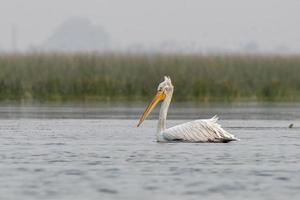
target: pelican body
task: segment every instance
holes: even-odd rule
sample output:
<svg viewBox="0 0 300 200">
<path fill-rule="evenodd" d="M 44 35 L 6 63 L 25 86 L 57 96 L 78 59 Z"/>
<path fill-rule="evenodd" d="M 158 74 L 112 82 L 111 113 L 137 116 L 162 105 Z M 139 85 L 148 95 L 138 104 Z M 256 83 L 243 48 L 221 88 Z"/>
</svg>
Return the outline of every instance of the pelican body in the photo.
<svg viewBox="0 0 300 200">
<path fill-rule="evenodd" d="M 141 117 L 139 122 L 137 126 L 139 127 L 143 122 L 149 115 L 153 109 L 157 106 L 159 102 L 162 102 L 160 110 L 159 115 L 157 130 L 156 136 L 157 142 L 175 142 L 173 141 L 182 142 L 203 142 L 224 143 L 232 141 L 238 140 L 235 136 L 231 134 L 226 131 L 217 123 L 218 118 L 219 117 L 215 116 L 210 119 L 205 119 L 197 120 L 181 124 L 170 128 L 166 128 L 166 121 L 168 110 L 172 97 L 174 89 L 170 77 L 165 76 L 164 81 L 159 84 L 156 95 L 145 111 Z"/>
</svg>

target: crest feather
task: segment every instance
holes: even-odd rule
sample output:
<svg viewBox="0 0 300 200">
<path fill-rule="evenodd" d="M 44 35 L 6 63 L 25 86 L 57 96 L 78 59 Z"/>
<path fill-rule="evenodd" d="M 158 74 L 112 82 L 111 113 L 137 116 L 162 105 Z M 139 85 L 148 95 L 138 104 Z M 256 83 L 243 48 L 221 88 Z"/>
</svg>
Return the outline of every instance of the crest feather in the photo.
<svg viewBox="0 0 300 200">
<path fill-rule="evenodd" d="M 166 81 L 170 81 L 171 82 L 170 76 L 164 76 L 164 80 Z"/>
<path fill-rule="evenodd" d="M 166 81 L 168 85 L 172 86 L 172 84 L 171 80 L 169 76 L 164 76 L 164 81 Z"/>
</svg>

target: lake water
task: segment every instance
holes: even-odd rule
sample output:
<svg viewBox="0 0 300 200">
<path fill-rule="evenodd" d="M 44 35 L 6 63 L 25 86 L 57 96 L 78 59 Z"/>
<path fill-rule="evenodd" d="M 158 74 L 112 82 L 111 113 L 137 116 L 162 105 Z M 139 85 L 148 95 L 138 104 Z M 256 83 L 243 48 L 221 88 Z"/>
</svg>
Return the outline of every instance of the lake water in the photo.
<svg viewBox="0 0 300 200">
<path fill-rule="evenodd" d="M 194 119 L 211 117 L 215 114 L 219 115 L 220 119 L 219 123 L 227 130 L 242 140 L 241 141 L 222 144 L 186 143 L 157 143 L 155 139 L 157 110 L 139 129 L 135 127 L 145 105 L 108 104 L 110 105 L 52 105 L 19 106 L 4 105 L 0 106 L 0 199 L 29 199 L 133 199 L 258 199 L 300 199 L 300 104 L 261 104 L 217 105 L 171 104 L 168 126 L 174 125 Z M 287 127 L 293 122 L 293 128 Z"/>
</svg>

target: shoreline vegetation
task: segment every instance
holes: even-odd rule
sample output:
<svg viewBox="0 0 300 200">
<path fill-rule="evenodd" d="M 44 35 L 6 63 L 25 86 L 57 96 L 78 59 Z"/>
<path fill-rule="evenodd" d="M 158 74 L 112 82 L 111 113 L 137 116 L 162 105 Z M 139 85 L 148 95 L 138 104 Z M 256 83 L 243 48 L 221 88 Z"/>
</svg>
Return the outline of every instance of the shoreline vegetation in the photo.
<svg viewBox="0 0 300 200">
<path fill-rule="evenodd" d="M 29 54 L 0 54 L 0 102 L 101 102 L 128 101 L 148 101 L 155 94 L 157 85 L 162 81 L 164 75 L 170 76 L 175 87 L 174 100 L 178 102 L 186 101 L 201 102 L 295 102 L 300 100 L 300 55 L 283 56 L 275 55 L 197 55 L 175 54 L 121 54 L 105 53 L 101 54 L 85 53 L 64 54 L 58 53 L 33 53 Z"/>
</svg>

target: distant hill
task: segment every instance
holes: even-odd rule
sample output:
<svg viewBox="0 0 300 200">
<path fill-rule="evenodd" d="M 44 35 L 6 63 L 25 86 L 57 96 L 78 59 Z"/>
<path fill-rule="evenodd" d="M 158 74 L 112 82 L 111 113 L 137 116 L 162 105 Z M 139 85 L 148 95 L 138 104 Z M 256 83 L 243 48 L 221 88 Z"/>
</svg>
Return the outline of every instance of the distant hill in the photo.
<svg viewBox="0 0 300 200">
<path fill-rule="evenodd" d="M 82 18 L 73 18 L 66 21 L 59 26 L 53 33 L 38 49 L 45 51 L 59 51 L 66 52 L 89 51 L 101 51 L 109 49 L 110 45 L 110 37 L 108 33 L 100 26 L 96 26 L 91 23 L 88 19 Z"/>
</svg>

